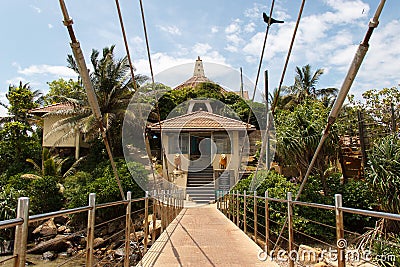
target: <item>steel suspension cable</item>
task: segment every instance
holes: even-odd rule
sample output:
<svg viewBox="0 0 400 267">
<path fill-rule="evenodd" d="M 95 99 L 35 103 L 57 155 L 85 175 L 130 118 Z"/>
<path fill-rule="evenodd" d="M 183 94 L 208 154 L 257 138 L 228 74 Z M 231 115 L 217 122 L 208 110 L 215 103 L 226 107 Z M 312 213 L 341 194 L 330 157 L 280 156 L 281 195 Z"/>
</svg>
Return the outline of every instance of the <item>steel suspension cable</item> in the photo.
<svg viewBox="0 0 400 267">
<path fill-rule="evenodd" d="M 146 24 L 144 11 L 143 4 L 142 0 L 140 0 L 140 5 L 142 21 L 143 28 L 145 37 L 147 53 L 150 70 L 152 82 L 152 88 L 154 91 L 155 81 L 153 69 L 152 63 L 151 56 L 149 41 L 148 37 Z M 155 103 L 155 107 L 159 126 L 160 136 L 162 140 L 162 134 L 161 117 L 159 108 L 158 103 L 158 99 L 156 99 Z M 166 168 L 167 180 L 169 181 L 168 163 L 164 148 L 162 148 L 161 151 L 163 159 L 166 163 Z M 162 147 L 162 142 L 161 145 Z"/>
<path fill-rule="evenodd" d="M 257 72 L 254 89 L 253 88 L 253 93 L 252 97 L 251 102 L 254 102 L 256 92 L 257 88 L 263 60 L 264 55 L 270 27 L 271 25 L 273 9 L 274 9 L 275 0 L 272 0 L 270 12 L 266 30 L 265 33 L 262 50 L 261 53 Z M 250 121 L 252 110 L 249 103 L 249 109 L 246 127 L 246 131 L 248 129 L 250 125 Z M 261 153 L 257 166 L 253 180 L 255 180 L 259 165 L 263 163 L 261 161 L 262 154 Z M 245 147 L 245 143 L 244 141 L 239 153 L 239 158 L 241 159 L 243 155 L 244 145 Z M 266 102 L 267 108 L 268 110 L 268 102 Z M 254 187 L 253 184 L 252 182 L 252 187 Z M 266 132 L 265 135 L 267 134 Z"/>
<path fill-rule="evenodd" d="M 89 104 L 92 110 L 94 116 L 98 124 L 102 138 L 106 148 L 110 161 L 119 189 L 122 199 L 125 200 L 125 196 L 121 184 L 116 166 L 111 149 L 103 122 L 102 116 L 96 94 L 90 79 L 89 73 L 79 42 L 76 38 L 72 25 L 73 21 L 69 16 L 64 0 L 59 0 L 60 5 L 64 19 L 63 23 L 67 28 L 71 41 L 71 47 L 78 67 L 79 73 L 83 82 L 87 95 Z"/>
<path fill-rule="evenodd" d="M 252 97 L 251 102 L 254 102 L 256 92 L 258 84 L 260 74 L 263 60 L 264 55 L 267 41 L 270 27 L 272 23 L 271 23 L 275 0 L 272 0 L 271 9 L 270 8 L 269 18 L 267 26 L 265 33 L 262 50 L 261 53 L 258 68 L 256 77 L 255 84 Z M 250 121 L 251 113 L 251 109 L 249 109 L 248 118 L 247 122 L 249 125 Z"/>
<path fill-rule="evenodd" d="M 281 77 L 276 96 L 272 104 L 271 111 L 272 115 L 273 113 L 274 115 L 277 104 L 278 98 L 277 96 L 279 96 L 281 89 L 285 76 L 288 65 L 296 36 L 299 25 L 302 15 L 304 7 L 306 0 L 303 0 L 299 11 L 298 16 L 295 27 L 292 37 L 291 43 L 289 48 L 284 67 Z"/>
<path fill-rule="evenodd" d="M 125 48 L 127 54 L 127 58 L 129 63 L 130 71 L 134 88 L 135 92 L 137 91 L 137 86 L 134 73 L 133 65 L 130 54 L 128 43 L 127 39 L 124 25 L 121 11 L 119 3 L 119 0 L 115 0 L 116 5 L 119 19 L 119 21 L 123 37 Z"/>
<path fill-rule="evenodd" d="M 125 48 L 126 51 L 129 64 L 131 77 L 133 84 L 135 93 L 136 91 L 137 93 L 138 87 L 135 78 L 133 67 L 133 64 L 131 59 L 129 47 L 126 35 L 125 27 L 124 26 L 122 14 L 119 3 L 119 0 L 115 0 L 117 10 L 121 29 L 123 37 Z M 151 156 L 151 152 L 147 149 L 146 148 L 146 153 L 149 159 L 149 164 L 150 166 L 153 179 L 155 182 L 155 171 L 152 163 Z M 135 236 L 136 238 L 136 233 Z"/>
</svg>

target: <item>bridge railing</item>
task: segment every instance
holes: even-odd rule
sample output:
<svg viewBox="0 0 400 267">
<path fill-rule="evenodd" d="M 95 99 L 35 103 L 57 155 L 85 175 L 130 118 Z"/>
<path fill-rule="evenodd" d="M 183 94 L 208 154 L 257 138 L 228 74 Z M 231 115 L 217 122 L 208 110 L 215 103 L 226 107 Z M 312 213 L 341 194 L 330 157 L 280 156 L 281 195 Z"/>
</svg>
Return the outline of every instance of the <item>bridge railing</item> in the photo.
<svg viewBox="0 0 400 267">
<path fill-rule="evenodd" d="M 288 191 L 286 200 L 268 197 L 268 191 L 262 196 L 257 195 L 257 192 L 229 192 L 217 191 L 216 205 L 221 212 L 254 240 L 260 246 L 264 248 L 263 253 L 259 255 L 261 260 L 270 259 L 280 261 L 287 261 L 291 267 L 299 263 L 305 265 L 324 261 L 340 267 L 344 267 L 347 261 L 354 262 L 361 261 L 366 263 L 373 262 L 389 263 L 394 265 L 381 265 L 385 266 L 396 266 L 400 260 L 400 239 L 394 242 L 385 239 L 381 228 L 377 230 L 374 226 L 382 223 L 382 219 L 386 219 L 386 226 L 400 221 L 400 215 L 382 212 L 344 207 L 341 194 L 335 194 L 335 205 L 329 205 L 297 201 L 292 200 L 292 193 Z M 377 250 L 384 254 L 379 255 L 370 250 L 378 244 L 382 248 Z M 371 227 L 361 223 L 370 220 Z M 360 225 L 348 227 L 350 222 Z"/>
<path fill-rule="evenodd" d="M 147 251 L 148 247 L 155 242 L 156 235 L 161 233 L 178 214 L 184 205 L 184 194 L 182 190 L 172 189 L 174 190 L 154 190 L 150 197 L 147 191 L 145 197 L 131 199 L 131 192 L 127 192 L 126 200 L 100 204 L 96 203 L 96 194 L 90 193 L 87 206 L 29 216 L 29 198 L 25 197 L 18 198 L 17 218 L 0 222 L 0 231 L 14 232 L 12 255 L 0 258 L 0 264 L 13 264 L 9 266 L 25 266 L 27 259 L 27 254 L 53 250 L 55 247 L 70 246 L 72 239 L 76 242 L 78 246 L 69 248 L 69 256 L 57 261 L 58 266 L 68 265 L 103 266 L 109 264 L 113 266 L 131 266 L 139 261 Z M 44 227 L 54 238 L 47 240 L 35 240 L 37 245 L 28 244 L 28 235 L 32 235 L 32 228 L 36 228 L 40 232 Z M 63 218 L 75 216 L 75 221 L 80 221 L 74 226 L 65 227 L 66 221 L 60 222 Z M 106 244 L 108 249 L 95 249 Z M 60 235 L 60 227 L 64 227 L 64 232 Z M 143 231 L 138 231 L 139 227 Z"/>
</svg>

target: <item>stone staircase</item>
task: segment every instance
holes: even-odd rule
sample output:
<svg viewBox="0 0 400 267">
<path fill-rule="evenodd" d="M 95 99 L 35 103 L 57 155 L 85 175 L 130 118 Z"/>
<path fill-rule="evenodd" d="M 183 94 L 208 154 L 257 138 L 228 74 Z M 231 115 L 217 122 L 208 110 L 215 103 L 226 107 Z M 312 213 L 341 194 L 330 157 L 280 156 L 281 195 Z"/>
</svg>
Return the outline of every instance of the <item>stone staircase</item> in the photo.
<svg viewBox="0 0 400 267">
<path fill-rule="evenodd" d="M 196 203 L 202 203 L 207 204 L 211 202 L 215 201 L 215 194 L 213 172 L 213 166 L 201 167 L 191 166 L 189 168 L 187 180 L 187 187 L 186 192 L 188 195 L 190 200 Z"/>
</svg>

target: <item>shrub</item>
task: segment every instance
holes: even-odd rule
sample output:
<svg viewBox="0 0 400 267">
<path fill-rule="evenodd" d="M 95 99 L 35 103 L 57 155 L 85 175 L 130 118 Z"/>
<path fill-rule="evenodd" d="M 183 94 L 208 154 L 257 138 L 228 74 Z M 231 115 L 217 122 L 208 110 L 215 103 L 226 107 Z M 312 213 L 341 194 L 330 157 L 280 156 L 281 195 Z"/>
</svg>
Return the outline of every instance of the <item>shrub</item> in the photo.
<svg viewBox="0 0 400 267">
<path fill-rule="evenodd" d="M 28 194 L 30 198 L 30 205 L 31 209 L 35 214 L 42 213 L 59 210 L 63 205 L 63 196 L 60 190 L 60 184 L 57 183 L 57 177 L 49 176 L 45 176 L 32 180 L 28 190 Z"/>
</svg>

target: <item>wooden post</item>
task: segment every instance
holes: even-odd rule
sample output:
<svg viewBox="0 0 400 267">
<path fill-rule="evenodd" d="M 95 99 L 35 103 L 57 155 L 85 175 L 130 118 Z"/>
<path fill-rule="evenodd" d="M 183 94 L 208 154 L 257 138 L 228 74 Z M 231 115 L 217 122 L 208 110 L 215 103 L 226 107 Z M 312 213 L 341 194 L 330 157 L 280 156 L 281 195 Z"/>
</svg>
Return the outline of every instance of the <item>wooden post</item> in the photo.
<svg viewBox="0 0 400 267">
<path fill-rule="evenodd" d="M 288 247 L 289 263 L 289 267 L 294 267 L 294 261 L 292 257 L 290 256 L 292 255 L 291 252 L 293 251 L 294 247 L 294 241 L 293 222 L 293 216 L 292 197 L 292 193 L 290 192 L 287 193 L 287 197 L 288 203 L 287 201 L 288 211 L 288 227 L 289 241 Z"/>
<path fill-rule="evenodd" d="M 26 253 L 27 245 L 29 217 L 29 197 L 18 197 L 17 218 L 23 219 L 23 223 L 16 226 L 14 242 L 14 256 L 16 256 L 14 263 L 14 267 L 25 267 L 26 261 Z"/>
<path fill-rule="evenodd" d="M 240 222 L 240 199 L 239 190 L 237 190 L 237 198 L 236 213 L 236 224 L 239 228 Z"/>
<path fill-rule="evenodd" d="M 237 200 L 237 196 L 235 192 L 236 191 L 232 191 L 232 197 L 233 195 L 232 199 L 233 203 L 231 204 L 233 204 L 232 211 L 232 222 L 236 224 L 236 210 Z"/>
<path fill-rule="evenodd" d="M 228 219 L 232 220 L 231 219 L 231 193 L 232 192 L 228 191 L 228 196 L 227 201 L 228 207 L 227 211 L 228 215 Z"/>
<path fill-rule="evenodd" d="M 254 219 L 253 217 L 254 221 L 254 238 L 256 245 L 257 243 L 257 228 L 258 224 L 257 219 L 257 193 L 258 192 L 254 191 L 254 197 L 253 195 L 254 201 L 253 211 Z"/>
<path fill-rule="evenodd" d="M 268 255 L 269 251 L 269 204 L 268 195 L 268 191 L 265 191 L 265 251 Z"/>
<path fill-rule="evenodd" d="M 148 216 L 149 202 L 148 191 L 146 191 L 145 194 L 145 215 L 144 236 L 144 255 L 147 251 L 148 239 L 148 235 L 149 225 Z"/>
<path fill-rule="evenodd" d="M 130 257 L 130 238 L 131 218 L 131 193 L 129 190 L 127 193 L 127 200 L 128 202 L 126 208 L 126 215 L 125 242 L 125 250 L 124 263 L 124 267 L 129 267 L 130 265 L 130 260 L 129 255 Z"/>
<path fill-rule="evenodd" d="M 220 210 L 219 205 L 219 192 L 220 191 L 216 190 L 216 204 L 217 210 Z"/>
<path fill-rule="evenodd" d="M 247 223 L 246 219 L 247 220 L 246 216 L 247 202 L 246 197 L 247 199 L 246 194 L 246 190 L 244 190 L 244 208 L 243 212 L 244 210 L 243 218 L 244 224 L 243 228 L 245 233 L 247 234 Z"/>
<path fill-rule="evenodd" d="M 156 211 L 157 213 L 156 197 L 155 199 L 156 193 L 154 189 L 153 198 L 152 196 L 153 212 L 152 220 L 153 222 L 153 229 L 151 235 L 152 233 L 152 239 L 151 244 L 153 245 L 155 241 L 156 235 L 156 231 L 157 223 L 156 225 L 157 220 Z"/>
<path fill-rule="evenodd" d="M 163 232 L 166 227 L 165 228 L 165 223 L 164 206 L 164 190 L 161 190 L 161 192 L 159 198 L 159 206 L 161 222 L 161 232 Z"/>
<path fill-rule="evenodd" d="M 344 232 L 343 215 L 343 211 L 341 210 L 342 206 L 342 195 L 340 194 L 335 194 L 335 206 L 336 228 L 337 244 L 338 258 L 338 267 L 345 267 L 345 250 L 347 246 L 347 242 L 344 238 Z"/>
<path fill-rule="evenodd" d="M 94 238 L 95 218 L 95 202 L 96 194 L 94 193 L 90 193 L 89 196 L 89 206 L 92 208 L 88 211 L 88 215 L 87 236 L 86 257 L 86 266 L 93 266 Z"/>
</svg>

